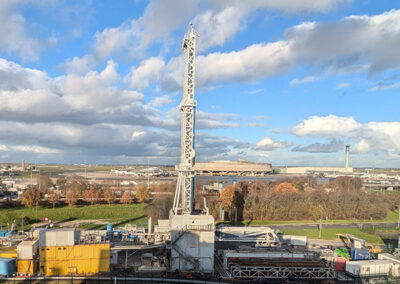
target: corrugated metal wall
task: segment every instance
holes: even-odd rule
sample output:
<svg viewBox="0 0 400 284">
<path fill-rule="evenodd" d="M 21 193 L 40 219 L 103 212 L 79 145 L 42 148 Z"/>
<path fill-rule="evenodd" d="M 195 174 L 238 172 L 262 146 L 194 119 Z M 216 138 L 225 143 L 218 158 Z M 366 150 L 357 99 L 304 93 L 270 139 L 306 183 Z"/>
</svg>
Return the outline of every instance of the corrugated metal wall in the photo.
<svg viewBox="0 0 400 284">
<path fill-rule="evenodd" d="M 44 273 L 47 275 L 59 275 L 82 274 L 92 274 L 102 272 L 109 272 L 110 262 L 110 244 L 91 244 L 89 245 L 61 246 L 47 247 L 41 247 L 39 250 L 39 272 Z"/>
</svg>

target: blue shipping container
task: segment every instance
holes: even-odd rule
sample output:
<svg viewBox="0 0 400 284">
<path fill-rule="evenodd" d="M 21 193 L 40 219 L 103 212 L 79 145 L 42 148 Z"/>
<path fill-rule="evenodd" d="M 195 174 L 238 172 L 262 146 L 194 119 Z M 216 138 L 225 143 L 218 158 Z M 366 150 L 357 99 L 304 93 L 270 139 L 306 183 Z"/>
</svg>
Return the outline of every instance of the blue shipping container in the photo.
<svg viewBox="0 0 400 284">
<path fill-rule="evenodd" d="M 6 276 L 10 276 L 12 273 L 16 272 L 16 263 L 15 259 L 11 258 L 0 258 L 0 275 Z"/>
<path fill-rule="evenodd" d="M 0 237 L 11 236 L 12 235 L 12 231 L 4 230 L 0 230 Z"/>
<path fill-rule="evenodd" d="M 350 256 L 352 260 L 367 260 L 371 259 L 371 256 L 368 250 L 369 249 L 358 249 L 352 248 L 351 251 Z"/>
</svg>

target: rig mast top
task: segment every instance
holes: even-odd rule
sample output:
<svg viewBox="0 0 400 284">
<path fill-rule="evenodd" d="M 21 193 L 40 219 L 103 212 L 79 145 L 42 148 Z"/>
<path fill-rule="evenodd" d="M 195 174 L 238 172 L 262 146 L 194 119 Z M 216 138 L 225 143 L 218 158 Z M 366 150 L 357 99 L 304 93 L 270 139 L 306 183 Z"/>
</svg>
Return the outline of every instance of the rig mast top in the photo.
<svg viewBox="0 0 400 284">
<path fill-rule="evenodd" d="M 193 214 L 193 198 L 194 176 L 195 153 L 194 148 L 194 125 L 196 101 L 194 99 L 195 77 L 195 63 L 196 39 L 199 35 L 197 31 L 194 29 L 192 24 L 190 24 L 190 29 L 185 35 L 182 46 L 185 54 L 185 67 L 183 87 L 183 97 L 179 107 L 181 114 L 181 157 L 179 166 L 175 166 L 178 173 L 178 178 L 173 207 L 172 210 L 173 214 Z"/>
</svg>

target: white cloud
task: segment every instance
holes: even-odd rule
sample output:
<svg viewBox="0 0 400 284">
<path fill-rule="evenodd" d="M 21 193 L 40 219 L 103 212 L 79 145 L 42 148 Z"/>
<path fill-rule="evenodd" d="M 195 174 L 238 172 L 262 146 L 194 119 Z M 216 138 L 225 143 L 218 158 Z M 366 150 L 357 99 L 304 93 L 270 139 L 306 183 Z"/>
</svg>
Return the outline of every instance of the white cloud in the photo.
<svg viewBox="0 0 400 284">
<path fill-rule="evenodd" d="M 292 132 L 299 137 L 314 136 L 322 136 L 328 138 L 334 138 L 341 137 L 348 138 L 356 142 L 355 149 L 357 153 L 364 153 L 381 154 L 381 157 L 390 158 L 399 157 L 400 149 L 400 122 L 396 121 L 390 122 L 376 122 L 372 121 L 367 123 L 359 123 L 352 117 L 340 117 L 332 115 L 323 117 L 319 116 L 314 116 L 309 118 L 292 128 Z"/>
<path fill-rule="evenodd" d="M 18 146 L 13 146 L 12 149 L 16 151 L 27 152 L 31 152 L 43 154 L 55 154 L 60 152 L 58 150 L 40 146 L 24 145 L 20 145 Z"/>
<path fill-rule="evenodd" d="M 336 90 L 350 87 L 350 84 L 348 83 L 341 83 L 337 85 L 335 89 L 336 89 Z"/>
<path fill-rule="evenodd" d="M 247 11 L 241 7 L 236 3 L 236 5 L 230 5 L 226 7 L 219 11 L 209 10 L 203 13 L 197 15 L 193 20 L 194 25 L 198 30 L 202 38 L 198 45 L 198 48 L 200 52 L 212 46 L 221 45 L 226 41 L 234 36 L 240 28 L 241 22 L 247 13 Z"/>
<path fill-rule="evenodd" d="M 251 13 L 259 9 L 271 9 L 278 10 L 290 13 L 313 12 L 327 12 L 339 4 L 349 2 L 348 0 L 303 0 L 294 2 L 289 0 L 279 1 L 272 0 L 266 1 L 243 1 L 239 0 L 225 1 L 200 1 L 172 0 L 168 1 L 152 0 L 146 8 L 144 14 L 139 18 L 125 21 L 118 27 L 108 27 L 101 31 L 96 32 L 95 37 L 95 43 L 93 48 L 95 56 L 99 59 L 103 59 L 114 53 L 123 52 L 130 57 L 139 57 L 143 55 L 148 46 L 155 42 L 168 42 L 168 38 L 173 31 L 191 19 L 195 26 L 200 32 L 201 36 L 204 40 L 199 43 L 199 50 L 204 50 L 212 46 L 224 44 L 227 40 L 231 39 L 245 24 L 246 17 Z"/>
<path fill-rule="evenodd" d="M 137 139 L 137 138 L 145 135 L 147 133 L 144 131 L 133 131 L 132 135 L 132 139 Z"/>
<path fill-rule="evenodd" d="M 90 55 L 88 54 L 80 58 L 75 56 L 71 59 L 68 60 L 62 64 L 61 63 L 61 67 L 68 73 L 66 74 L 72 74 L 70 73 L 81 75 L 86 73 L 90 71 L 94 64 L 94 58 Z"/>
<path fill-rule="evenodd" d="M 140 66 L 136 66 L 131 69 L 131 73 L 125 78 L 131 88 L 136 89 L 142 89 L 146 88 L 151 84 L 160 80 L 164 70 L 165 66 L 164 61 L 161 59 L 156 57 L 152 57 L 145 60 L 138 65 Z"/>
<path fill-rule="evenodd" d="M 329 137 L 335 137 L 339 135 L 348 135 L 361 127 L 361 124 L 355 121 L 354 117 L 339 117 L 334 115 L 330 115 L 325 117 L 317 116 L 313 116 L 305 120 L 292 128 L 292 132 L 296 135 L 301 137 L 315 135 L 321 135 Z"/>
<path fill-rule="evenodd" d="M 212 4 L 210 8 L 198 14 L 193 20 L 195 26 L 201 34 L 202 39 L 199 43 L 199 50 L 202 51 L 212 46 L 221 45 L 231 38 L 241 29 L 245 27 L 245 21 L 248 15 L 257 10 L 266 9 L 280 10 L 289 13 L 314 12 L 327 12 L 340 3 L 349 2 L 351 1 L 319 0 L 314 1 L 310 0 L 292 1 L 288 0 L 278 1 L 274 0 L 250 1 L 235 0 L 233 1 L 218 1 Z"/>
<path fill-rule="evenodd" d="M 246 126 L 251 127 L 262 127 L 266 126 L 266 123 L 264 122 L 250 122 L 246 124 Z"/>
<path fill-rule="evenodd" d="M 367 153 L 372 151 L 373 149 L 372 145 L 365 139 L 361 139 L 358 143 L 357 142 L 354 148 L 354 152 L 357 153 Z"/>
<path fill-rule="evenodd" d="M 120 76 L 116 69 L 116 63 L 110 59 L 107 64 L 106 68 L 100 73 L 93 71 L 88 72 L 83 78 L 72 74 L 66 76 L 63 85 L 66 95 L 64 98 L 68 104 L 69 104 L 75 109 L 81 110 L 84 109 L 94 109 L 103 110 L 109 108 L 117 107 L 125 104 L 128 105 L 132 103 L 143 99 L 143 95 L 137 92 L 133 91 L 120 90 L 112 85 L 112 84 L 120 81 Z"/>
<path fill-rule="evenodd" d="M 149 105 L 152 106 L 157 107 L 161 107 L 170 104 L 174 102 L 169 95 L 163 95 L 165 96 L 158 97 L 149 102 Z"/>
<path fill-rule="evenodd" d="M 112 54 L 124 52 L 127 57 L 132 58 L 141 57 L 149 45 L 155 42 L 162 42 L 166 40 L 173 31 L 186 21 L 196 12 L 198 1 L 174 0 L 166 1 L 152 0 L 146 8 L 144 13 L 140 18 L 124 21 L 120 26 L 111 28 L 107 27 L 102 31 L 95 32 L 95 43 L 93 48 L 95 56 L 99 59 L 103 59 Z"/>
<path fill-rule="evenodd" d="M 276 129 L 272 129 L 268 130 L 270 133 L 279 134 L 287 132 L 285 130 L 274 128 Z"/>
<path fill-rule="evenodd" d="M 341 140 L 336 139 L 332 139 L 329 143 L 326 144 L 317 142 L 318 143 L 313 143 L 309 145 L 298 145 L 292 149 L 292 152 L 299 152 L 320 153 L 333 153 L 343 149 L 345 143 Z"/>
<path fill-rule="evenodd" d="M 292 145 L 290 142 L 282 141 L 277 141 L 269 137 L 264 137 L 263 139 L 256 143 L 256 144 L 254 147 L 255 150 L 259 150 L 270 151 L 277 149 L 282 149 L 290 147 Z"/>
<path fill-rule="evenodd" d="M 1 145 L 0 146 L 0 151 L 7 151 L 8 149 L 9 148 L 5 145 L 3 144 Z"/>
<path fill-rule="evenodd" d="M 362 71 L 379 72 L 400 66 L 400 55 L 396 47 L 400 45 L 400 10 L 394 10 L 375 16 L 351 16 L 338 21 L 324 23 L 310 22 L 300 24 L 287 30 L 284 40 L 274 42 L 253 44 L 239 51 L 217 52 L 197 56 L 197 86 L 201 87 L 220 84 L 228 82 L 248 82 L 279 75 L 301 64 L 311 65 L 329 72 L 358 72 Z M 168 88 L 177 90 L 181 85 L 183 74 L 183 57 L 178 57 L 170 60 L 166 66 L 164 84 Z M 308 77 L 305 81 L 311 81 L 317 77 Z M 298 79 L 292 82 L 298 83 L 302 80 Z M 200 43 L 202 38 L 198 38 Z"/>
<path fill-rule="evenodd" d="M 249 94 L 256 94 L 260 93 L 264 91 L 264 89 L 255 89 L 257 90 L 253 90 L 246 92 Z"/>
<path fill-rule="evenodd" d="M 376 91 L 380 91 L 385 90 L 396 88 L 400 88 L 400 82 L 398 83 L 386 83 L 380 82 L 375 86 L 369 89 L 368 91 L 372 91 L 372 92 Z"/>
<path fill-rule="evenodd" d="M 292 80 L 291 79 L 290 86 L 292 86 L 292 87 L 297 85 L 300 84 L 314 82 L 320 79 L 319 77 L 315 76 L 309 76 L 305 77 L 301 79 L 296 78 Z"/>
<path fill-rule="evenodd" d="M 56 46 L 58 40 L 54 37 L 49 37 L 44 39 L 31 37 L 27 31 L 29 26 L 31 25 L 17 9 L 19 6 L 30 5 L 34 4 L 39 6 L 45 4 L 40 2 L 30 1 L 23 1 L 19 0 L 15 1 L 7 0 L 3 0 L 0 4 L 0 17 L 1 21 L 0 30 L 0 50 L 3 50 L 10 54 L 19 56 L 23 61 L 37 61 L 39 52 L 46 47 Z"/>
</svg>

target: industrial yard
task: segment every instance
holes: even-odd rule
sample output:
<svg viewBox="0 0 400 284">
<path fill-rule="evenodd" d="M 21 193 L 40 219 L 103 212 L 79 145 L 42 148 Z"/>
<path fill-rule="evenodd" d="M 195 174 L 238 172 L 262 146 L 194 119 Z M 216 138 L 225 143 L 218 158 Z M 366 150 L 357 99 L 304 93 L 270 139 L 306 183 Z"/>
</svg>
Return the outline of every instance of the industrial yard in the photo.
<svg viewBox="0 0 400 284">
<path fill-rule="evenodd" d="M 0 19 L 4 21 L 0 47 L 0 283 L 320 283 L 400 283 L 400 182 L 399 153 L 400 124 L 393 115 L 398 106 L 393 89 L 399 89 L 398 52 L 390 48 L 399 45 L 400 11 L 384 0 L 381 8 L 369 2 L 358 6 L 350 1 L 225 1 L 150 1 L 71 1 L 41 1 L 39 5 L 31 1 L 6 1 L 0 7 Z M 46 50 L 47 59 L 39 59 L 41 50 Z M 182 45 L 176 45 L 185 29 Z M 60 62 L 54 59 L 62 54 L 65 58 Z"/>
<path fill-rule="evenodd" d="M 121 167 L 100 171 L 89 171 L 85 164 L 71 175 L 71 167 L 62 173 L 48 169 L 50 176 L 37 175 L 37 184 L 33 185 L 33 165 L 27 171 L 24 160 L 20 169 L 9 166 L 4 172 L 6 193 L 17 184 L 14 175 L 27 172 L 26 187 L 16 186 L 16 193 L 3 201 L 10 209 L 2 209 L 2 218 L 6 223 L 11 216 L 21 216 L 21 222 L 7 223 L 7 229 L 0 230 L 0 273 L 5 281 L 45 281 L 63 281 L 73 277 L 79 281 L 123 281 L 127 282 L 158 281 L 202 282 L 271 281 L 287 281 L 352 282 L 356 279 L 400 280 L 400 253 L 398 243 L 391 247 L 383 243 L 380 238 L 362 231 L 363 226 L 375 228 L 372 218 L 363 223 L 356 220 L 357 229 L 351 221 L 342 223 L 328 220 L 328 212 L 323 223 L 323 208 L 320 204 L 319 223 L 296 223 L 247 226 L 238 226 L 238 209 L 241 216 L 262 216 L 257 212 L 240 207 L 239 199 L 268 190 L 272 198 L 289 198 L 289 194 L 318 196 L 318 189 L 330 199 L 340 188 L 353 191 L 346 194 L 360 194 L 374 183 L 370 172 L 354 174 L 354 169 L 349 167 L 350 146 L 345 146 L 345 168 L 305 167 L 273 169 L 271 164 L 248 163 L 243 160 L 232 162 L 195 163 L 194 140 L 194 116 L 195 112 L 194 89 L 195 56 L 197 32 L 192 25 L 184 39 L 183 48 L 185 52 L 185 82 L 182 102 L 179 109 L 182 115 L 181 144 L 181 160 L 175 171 L 153 167 Z M 163 183 L 177 180 L 171 209 L 167 207 L 169 219 L 161 219 L 158 211 L 156 221 L 146 215 L 145 208 L 154 207 L 154 200 L 169 198 L 172 193 L 165 190 L 172 186 Z M 201 191 L 195 202 L 195 176 L 218 177 L 216 181 L 200 186 Z M 40 192 L 40 185 L 49 188 L 46 201 L 53 204 L 53 208 L 38 208 L 42 200 Z M 227 204 L 220 212 L 219 225 L 209 210 L 216 210 L 215 203 Z M 374 214 L 387 215 L 386 222 L 390 227 L 397 216 L 394 212 L 378 211 Z M 384 191 L 397 191 L 398 175 L 389 185 Z M 32 209 L 14 209 L 11 204 L 18 204 L 20 197 L 22 203 Z M 261 177 L 276 183 L 272 189 L 266 181 L 256 180 Z M 107 190 L 100 196 L 101 186 L 108 186 Z M 162 190 L 151 192 L 149 188 L 157 186 Z M 60 202 L 67 203 L 68 207 L 56 206 Z M 304 216 L 316 216 L 303 210 Z M 256 178 L 247 185 L 246 179 Z M 318 177 L 326 180 L 322 186 Z M 325 211 L 329 212 L 329 204 L 325 204 Z M 254 199 L 253 206 L 257 206 L 258 199 Z M 83 191 L 82 199 L 76 194 Z M 229 223 L 224 222 L 226 217 L 231 219 Z M 368 179 L 363 184 L 362 175 Z M 299 187 L 304 193 L 298 193 Z M 61 174 L 62 180 L 56 179 Z"/>
</svg>

